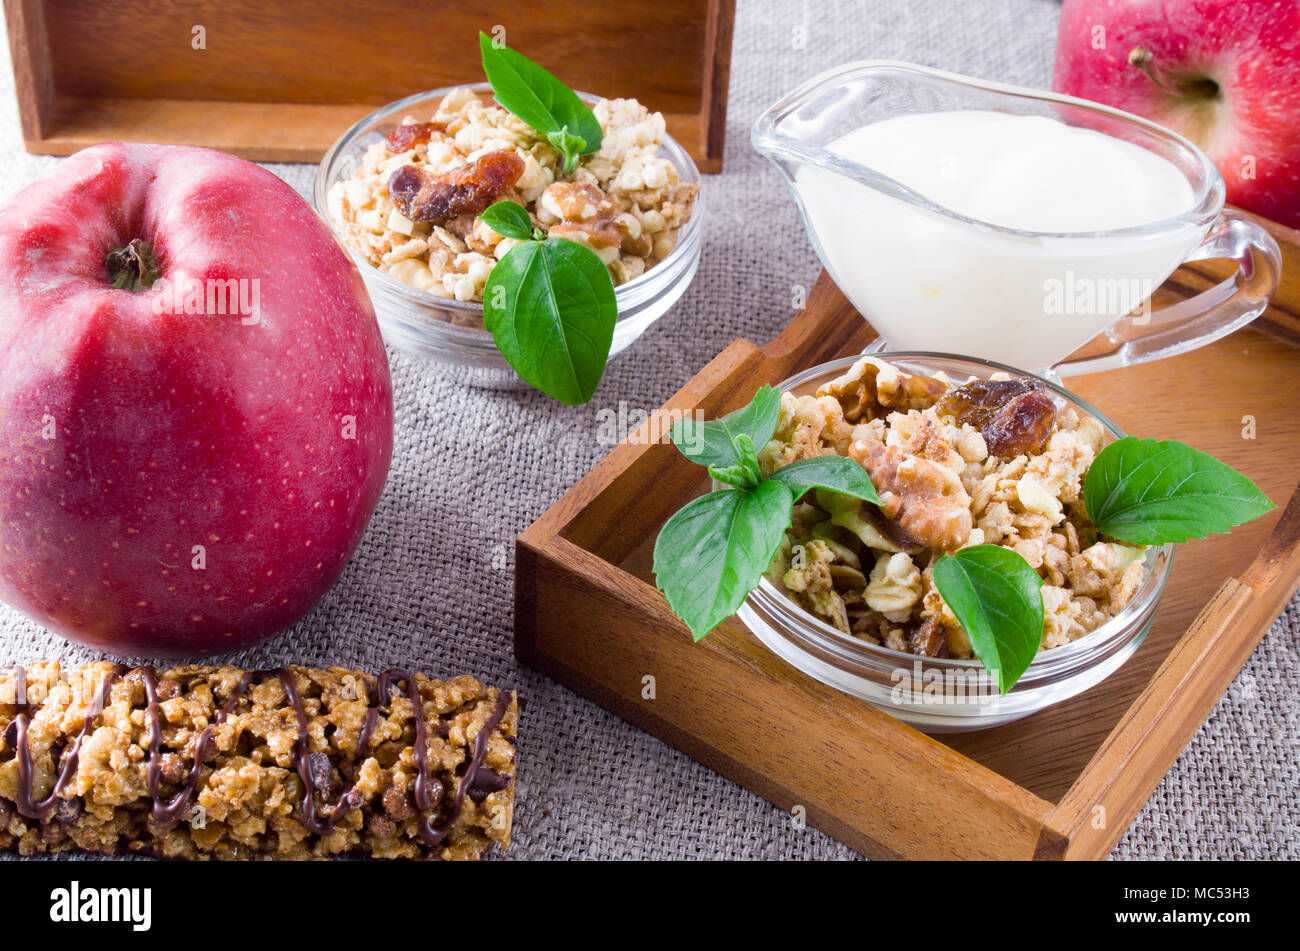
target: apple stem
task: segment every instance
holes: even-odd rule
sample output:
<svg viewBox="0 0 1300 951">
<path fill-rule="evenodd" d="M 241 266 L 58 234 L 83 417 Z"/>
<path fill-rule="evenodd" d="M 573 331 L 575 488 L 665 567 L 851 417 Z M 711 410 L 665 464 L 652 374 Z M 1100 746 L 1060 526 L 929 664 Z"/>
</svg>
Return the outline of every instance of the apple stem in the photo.
<svg viewBox="0 0 1300 951">
<path fill-rule="evenodd" d="M 142 239 L 136 238 L 124 246 L 112 249 L 106 258 L 110 281 L 115 288 L 136 291 L 150 288 L 158 276 L 150 247 Z"/>
<path fill-rule="evenodd" d="M 1208 99 L 1217 97 L 1220 90 L 1219 84 L 1212 79 L 1204 77 L 1189 79 L 1175 79 L 1168 76 L 1156 65 L 1155 58 L 1149 50 L 1142 46 L 1136 46 L 1129 53 L 1128 62 L 1139 70 L 1156 85 L 1167 93 L 1176 96 Z"/>
</svg>

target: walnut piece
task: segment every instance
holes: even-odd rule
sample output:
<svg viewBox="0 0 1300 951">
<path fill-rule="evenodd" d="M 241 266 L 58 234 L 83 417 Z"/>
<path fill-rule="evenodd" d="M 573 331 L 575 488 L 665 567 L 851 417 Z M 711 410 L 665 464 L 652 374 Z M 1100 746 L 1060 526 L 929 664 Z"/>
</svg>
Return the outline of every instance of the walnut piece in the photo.
<svg viewBox="0 0 1300 951">
<path fill-rule="evenodd" d="M 881 499 L 879 510 L 883 516 L 924 547 L 948 551 L 956 550 L 966 542 L 973 526 L 969 496 L 957 475 L 928 460 L 909 455 L 898 446 L 887 446 L 878 440 L 859 440 L 850 447 L 849 455 L 866 469 Z"/>
<path fill-rule="evenodd" d="M 840 402 L 844 410 L 844 418 L 851 423 L 867 422 L 887 415 L 889 411 L 923 410 L 935 404 L 949 387 L 942 380 L 921 375 L 904 373 L 891 365 L 865 356 L 853 365 L 848 372 L 824 385 L 817 392 L 818 396 L 832 396 Z"/>
<path fill-rule="evenodd" d="M 548 224 L 548 236 L 570 240 L 587 246 L 609 263 L 619 256 L 612 251 L 617 248 L 626 254 L 644 256 L 651 252 L 652 242 L 649 235 L 644 233 L 638 220 L 633 215 L 623 212 L 620 206 L 593 185 L 570 182 L 558 182 L 547 187 L 539 199 L 539 219 Z"/>
</svg>

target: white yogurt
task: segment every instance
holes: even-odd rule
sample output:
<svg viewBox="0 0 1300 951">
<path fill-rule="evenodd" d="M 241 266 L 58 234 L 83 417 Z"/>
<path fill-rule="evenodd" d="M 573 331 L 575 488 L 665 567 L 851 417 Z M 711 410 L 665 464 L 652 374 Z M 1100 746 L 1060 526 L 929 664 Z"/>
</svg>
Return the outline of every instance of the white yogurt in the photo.
<svg viewBox="0 0 1300 951">
<path fill-rule="evenodd" d="M 1194 206 L 1193 189 L 1182 172 L 1168 160 L 1129 142 L 1047 118 L 978 111 L 949 111 L 898 116 L 861 127 L 833 142 L 827 150 L 894 179 L 934 203 L 975 221 L 1031 234 L 1017 234 L 961 222 L 811 165 L 800 168 L 794 184 L 833 278 L 893 347 L 947 351 L 997 360 L 1030 369 L 1045 369 L 1064 358 L 1145 300 L 1199 241 L 1205 228 L 1180 222 L 1139 235 L 1086 235 L 1175 219 Z"/>
</svg>

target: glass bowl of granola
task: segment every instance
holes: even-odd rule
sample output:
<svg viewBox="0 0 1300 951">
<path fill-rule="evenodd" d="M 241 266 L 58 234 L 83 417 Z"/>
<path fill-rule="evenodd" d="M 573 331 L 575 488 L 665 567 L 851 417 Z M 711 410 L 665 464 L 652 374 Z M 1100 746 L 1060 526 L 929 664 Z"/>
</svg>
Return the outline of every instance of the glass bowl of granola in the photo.
<svg viewBox="0 0 1300 951">
<path fill-rule="evenodd" d="M 509 199 L 524 205 L 537 228 L 552 236 L 578 241 L 596 252 L 609 269 L 619 309 L 610 357 L 625 349 L 676 302 L 694 277 L 700 257 L 702 224 L 699 172 L 689 154 L 664 131 L 664 119 L 633 100 L 609 99 L 578 93 L 592 108 L 606 133 L 599 152 L 582 157 L 572 174 L 564 175 L 561 154 L 532 128 L 491 101 L 491 86 L 482 83 L 429 90 L 395 102 L 358 121 L 329 149 L 319 168 L 313 194 L 314 205 L 359 266 L 388 343 L 439 363 L 453 378 L 479 386 L 512 386 L 520 382 L 484 328 L 482 292 L 493 265 L 514 243 L 462 208 L 440 206 L 432 188 L 420 193 L 421 180 L 445 179 L 451 171 L 483 172 L 468 184 L 491 192 L 491 201 Z M 390 182 L 407 205 L 425 199 L 427 220 L 413 221 L 396 205 Z"/>
<path fill-rule="evenodd" d="M 1097 451 L 1125 434 L 1098 410 L 1047 379 L 994 363 L 939 353 L 897 352 L 838 360 L 809 369 L 782 383 L 781 415 L 776 434 L 758 455 L 767 472 L 800 458 L 835 453 L 854 458 L 867 469 L 883 501 L 880 506 L 817 490 L 796 504 L 791 528 L 766 575 L 737 614 L 766 646 L 797 668 L 928 733 L 959 732 L 1005 724 L 1078 694 L 1110 675 L 1138 648 L 1152 622 L 1173 561 L 1173 545 L 1139 548 L 1097 538 L 1082 504 L 1082 480 Z M 1043 579 L 1044 633 L 1037 655 L 1011 689 L 1003 696 L 932 581 L 931 567 L 939 555 L 977 544 L 1007 546 L 1022 555 Z"/>
</svg>

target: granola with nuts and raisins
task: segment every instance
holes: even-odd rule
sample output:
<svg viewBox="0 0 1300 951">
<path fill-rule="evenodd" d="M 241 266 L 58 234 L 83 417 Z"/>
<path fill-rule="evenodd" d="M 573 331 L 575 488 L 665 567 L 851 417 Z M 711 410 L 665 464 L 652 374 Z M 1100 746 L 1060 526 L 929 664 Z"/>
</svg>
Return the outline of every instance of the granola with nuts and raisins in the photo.
<svg viewBox="0 0 1300 951">
<path fill-rule="evenodd" d="M 841 631 L 868 642 L 913 654 L 967 658 L 973 656 L 968 637 L 932 582 L 931 565 L 941 554 L 977 544 L 999 544 L 1017 551 L 1042 577 L 1045 620 L 1041 649 L 1060 646 L 1096 630 L 1129 602 L 1144 577 L 1144 549 L 1097 539 L 1081 502 L 1083 476 L 1107 440 L 1101 423 L 1067 405 L 1060 408 L 1040 384 L 999 375 L 959 385 L 946 378 L 907 373 L 884 361 L 865 356 L 842 376 L 824 385 L 812 397 L 783 393 L 778 429 L 758 458 L 767 473 L 802 458 L 836 453 L 857 460 L 869 473 L 880 497 L 880 506 L 830 492 L 816 490 L 795 506 L 793 522 L 767 576 L 797 604 Z"/>
<path fill-rule="evenodd" d="M 534 226 L 550 237 L 569 239 L 592 249 L 607 266 L 615 287 L 633 280 L 668 257 L 691 216 L 699 185 L 681 183 L 677 167 L 657 152 L 665 137 L 664 118 L 631 99 L 600 100 L 592 109 L 605 134 L 599 151 L 583 157 L 571 175 L 562 175 L 563 157 L 542 135 L 498 105 L 484 102 L 473 90 L 463 86 L 448 93 L 429 122 L 410 117 L 366 150 L 353 176 L 335 183 L 328 194 L 328 211 L 350 248 L 376 269 L 436 297 L 479 302 L 491 268 L 517 241 L 499 234 L 477 216 L 497 200 L 512 200 L 526 207 Z"/>
</svg>

